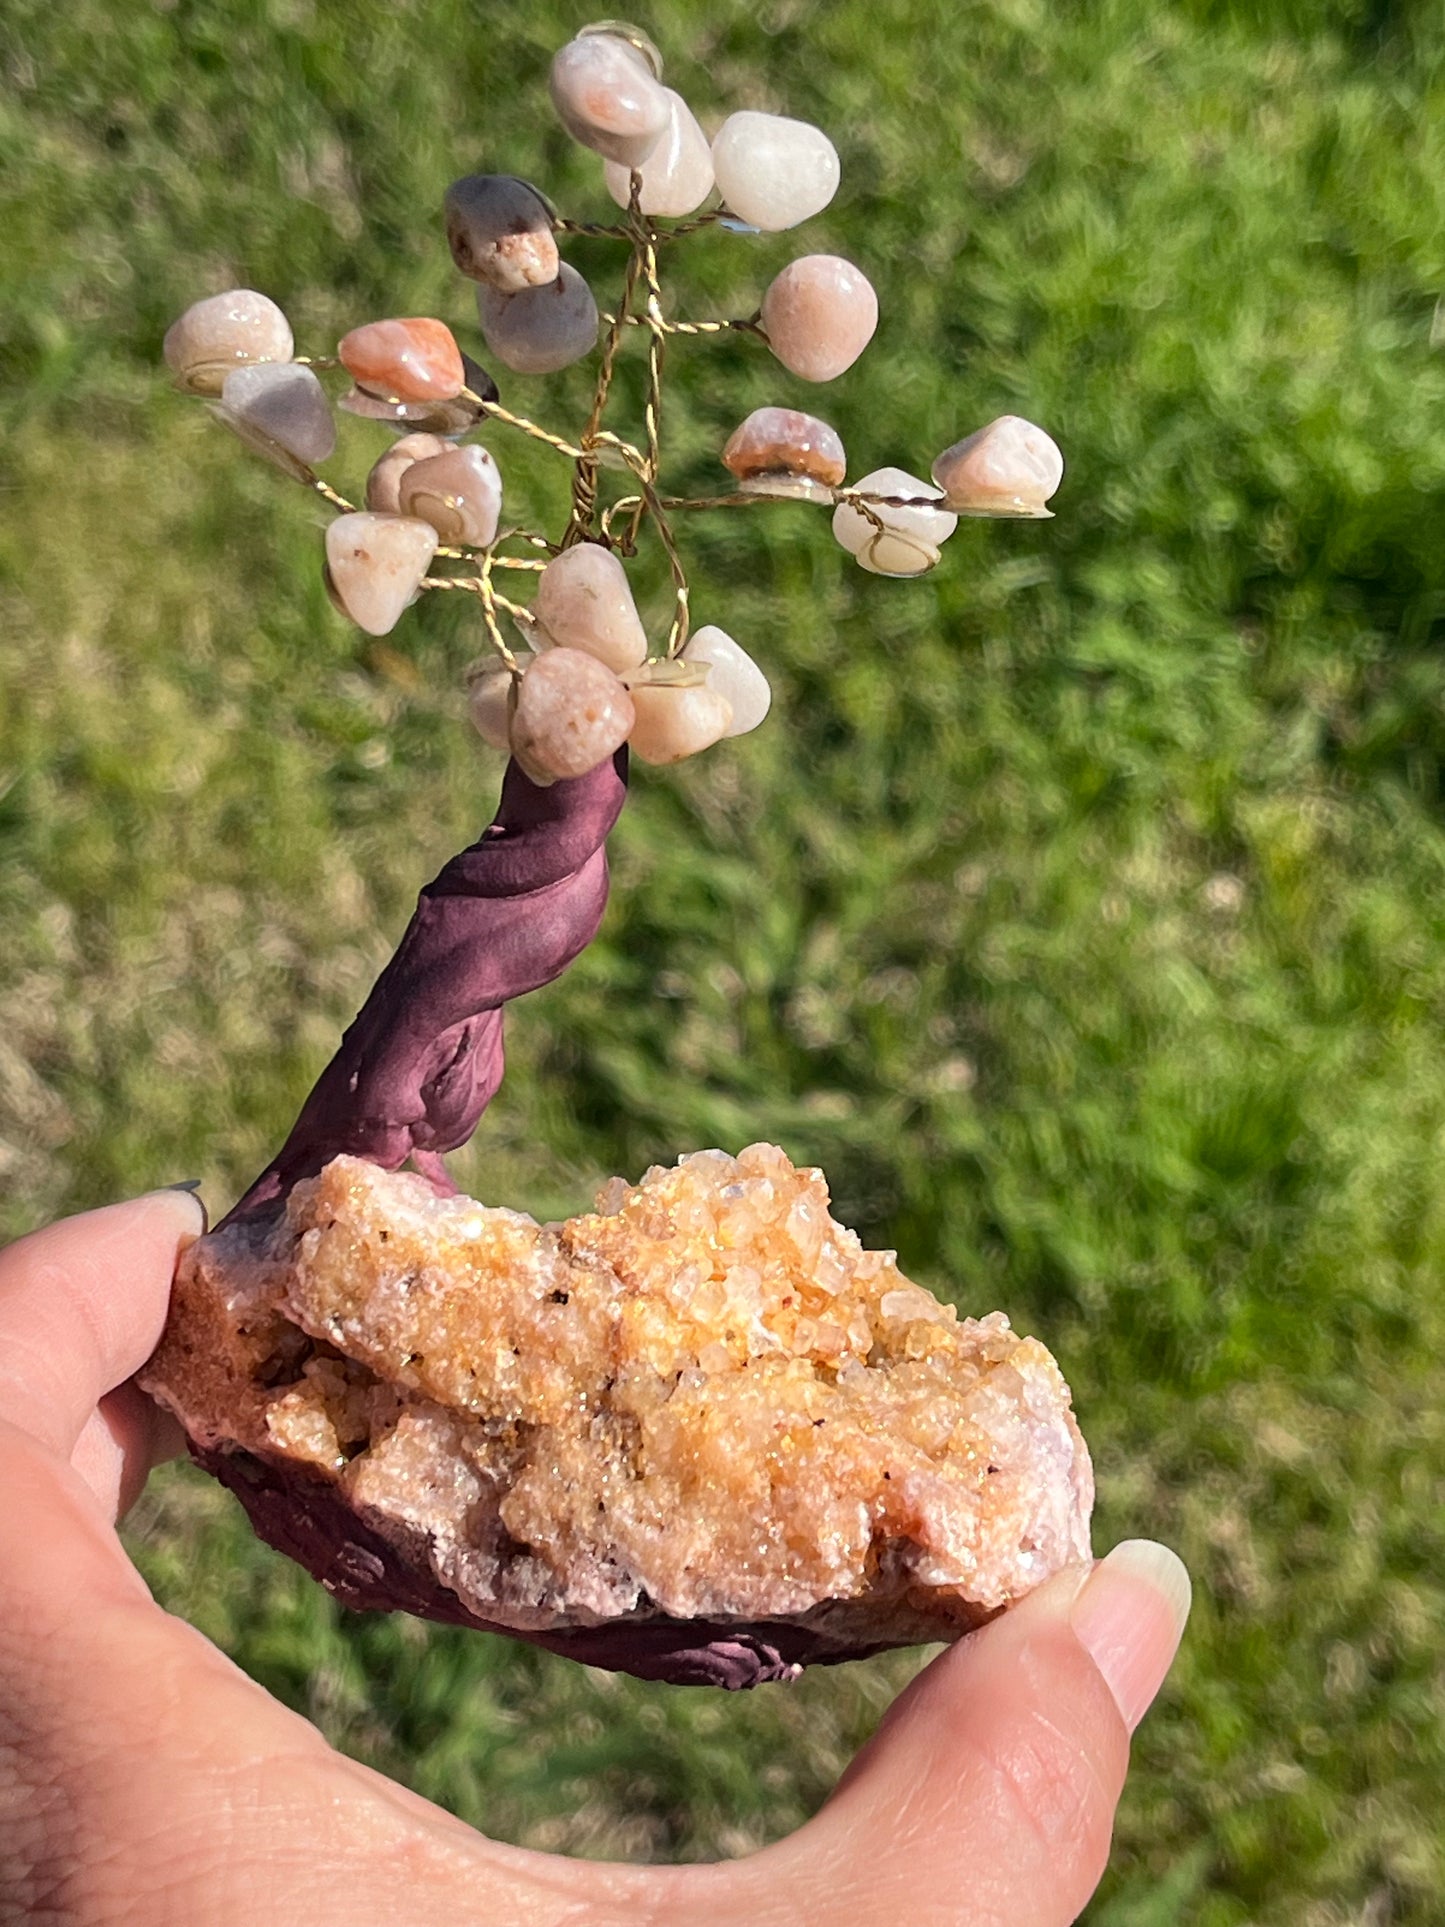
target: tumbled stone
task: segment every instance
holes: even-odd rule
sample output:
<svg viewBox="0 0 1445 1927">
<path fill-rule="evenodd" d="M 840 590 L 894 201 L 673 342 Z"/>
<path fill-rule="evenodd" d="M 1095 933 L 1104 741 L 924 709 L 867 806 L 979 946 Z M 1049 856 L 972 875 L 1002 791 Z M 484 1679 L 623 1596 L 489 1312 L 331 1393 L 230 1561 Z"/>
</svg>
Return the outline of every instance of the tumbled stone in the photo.
<svg viewBox="0 0 1445 1927">
<path fill-rule="evenodd" d="M 760 725 L 770 709 L 772 694 L 768 679 L 750 655 L 725 631 L 714 625 L 706 625 L 692 632 L 680 655 L 682 662 L 708 666 L 706 689 L 724 699 L 730 709 L 730 720 L 722 736 L 729 738 L 745 735 Z"/>
<path fill-rule="evenodd" d="M 754 111 L 741 111 L 729 116 L 713 141 L 712 156 L 717 188 L 727 209 L 746 223 L 767 232 L 786 230 L 812 217 L 828 206 L 837 190 L 841 173 L 834 143 L 818 128 L 800 120 Z"/>
<path fill-rule="evenodd" d="M 297 1187 L 269 1236 L 241 1224 L 199 1240 L 183 1256 L 165 1338 L 143 1377 L 202 1450 L 236 1451 L 361 1515 L 411 1609 L 537 1634 L 606 1623 L 620 1634 L 604 1663 L 627 1667 L 627 1630 L 644 1640 L 662 1617 L 697 1622 L 703 1639 L 782 1619 L 827 1631 L 824 1654 L 958 1635 L 1090 1553 L 1091 1467 L 1059 1369 L 1039 1341 L 1014 1334 L 1002 1313 L 963 1318 L 833 1219 L 823 1175 L 760 1143 L 735 1156 L 708 1150 L 604 1188 L 592 1213 L 544 1227 L 518 1212 L 436 1195 L 422 1179 L 343 1156 Z"/>
<path fill-rule="evenodd" d="M 827 499 L 832 488 L 843 481 L 846 470 L 845 450 L 838 433 L 823 421 L 800 411 L 775 406 L 755 410 L 735 429 L 724 448 L 721 459 L 744 491 L 802 499 Z"/>
<path fill-rule="evenodd" d="M 465 384 L 462 356 L 447 325 L 431 317 L 390 318 L 366 324 L 350 331 L 339 344 L 338 355 L 344 367 L 363 388 L 383 398 L 415 403 L 444 402 L 456 396 Z"/>
<path fill-rule="evenodd" d="M 841 374 L 857 360 L 873 336 L 879 319 L 876 293 L 862 271 L 841 257 L 811 254 L 791 262 L 771 283 L 762 302 L 761 321 L 773 353 L 791 372 L 810 382 L 826 382 Z"/>
<path fill-rule="evenodd" d="M 232 369 L 223 383 L 219 413 L 242 437 L 268 455 L 276 447 L 307 467 L 328 458 L 334 451 L 336 439 L 335 423 L 326 394 L 312 369 L 288 363 L 258 363 Z"/>
<path fill-rule="evenodd" d="M 530 664 L 518 690 L 511 732 L 511 750 L 528 775 L 543 782 L 584 775 L 628 740 L 635 718 L 633 699 L 617 677 L 593 656 L 576 648 L 560 647 L 545 650 Z"/>
<path fill-rule="evenodd" d="M 531 286 L 546 286 L 556 279 L 560 264 L 551 215 L 539 192 L 523 179 L 504 175 L 471 175 L 454 182 L 445 193 L 444 212 L 448 241 L 456 266 L 465 275 L 509 295 Z"/>
<path fill-rule="evenodd" d="M 628 40 L 606 31 L 585 32 L 564 46 L 553 59 L 549 81 L 552 102 L 565 128 L 576 140 L 626 168 L 639 167 L 649 156 L 666 129 L 668 113 L 667 97 L 647 56 Z"/>
<path fill-rule="evenodd" d="M 732 713 L 727 698 L 711 686 L 710 675 L 708 682 L 694 685 L 636 684 L 631 689 L 637 717 L 628 742 L 633 753 L 646 764 L 663 765 L 679 762 L 715 744 L 730 732 Z"/>
<path fill-rule="evenodd" d="M 364 419 L 380 421 L 395 427 L 406 427 L 443 436 L 457 435 L 476 424 L 484 411 L 477 403 L 499 400 L 499 390 L 489 373 L 467 355 L 461 355 L 465 387 L 476 400 L 460 393 L 452 398 L 423 401 L 406 401 L 376 396 L 357 386 L 339 398 L 340 409 Z"/>
<path fill-rule="evenodd" d="M 968 516 L 1042 518 L 1052 515 L 1046 505 L 1062 480 L 1064 464 L 1060 449 L 1046 432 L 1021 417 L 1005 415 L 944 451 L 933 464 L 932 474 L 951 509 Z"/>
<path fill-rule="evenodd" d="M 416 593 L 439 544 L 435 528 L 418 518 L 358 512 L 338 515 L 326 530 L 325 551 L 331 585 L 345 614 L 366 632 L 377 637 L 391 632 Z"/>
<path fill-rule="evenodd" d="M 884 525 L 881 532 L 860 509 L 844 501 L 836 508 L 831 525 L 836 539 L 868 571 L 882 575 L 903 577 L 925 573 L 939 562 L 939 547 L 957 528 L 957 515 L 937 508 L 870 504 L 873 514 Z M 871 472 L 852 485 L 859 493 L 943 501 L 942 491 L 901 469 L 890 467 Z"/>
<path fill-rule="evenodd" d="M 711 151 L 706 135 L 684 100 L 672 89 L 663 89 L 668 108 L 667 122 L 657 143 L 639 170 L 641 180 L 639 207 L 643 215 L 670 218 L 683 217 L 695 211 L 713 190 L 714 174 Z M 610 196 L 624 210 L 630 205 L 631 169 L 610 160 L 604 164 L 604 180 Z"/>
<path fill-rule="evenodd" d="M 418 460 L 401 474 L 399 489 L 401 514 L 423 518 L 434 528 L 443 543 L 485 548 L 495 538 L 502 505 L 502 484 L 498 466 L 490 451 L 477 444 L 469 444 Z"/>
<path fill-rule="evenodd" d="M 517 681 L 508 665 L 499 659 L 484 665 L 471 676 L 468 689 L 468 708 L 471 721 L 480 736 L 491 748 L 504 752 L 510 751 L 514 688 Z M 529 652 L 518 652 L 519 669 L 525 674 L 533 659 Z"/>
<path fill-rule="evenodd" d="M 618 675 L 642 663 L 647 653 L 647 641 L 622 561 L 597 543 L 582 542 L 551 558 L 540 577 L 532 610 L 542 631 L 550 643 L 586 651 Z"/>
<path fill-rule="evenodd" d="M 596 346 L 599 324 L 597 305 L 585 280 L 572 266 L 563 263 L 556 281 L 543 288 L 531 288 L 510 297 L 482 284 L 477 291 L 478 318 L 490 351 L 506 366 L 522 374 L 544 374 L 558 371 L 586 355 Z"/>
<path fill-rule="evenodd" d="M 204 299 L 187 308 L 168 330 L 163 341 L 163 357 L 186 392 L 219 396 L 226 376 L 242 364 L 289 362 L 294 352 L 293 333 L 281 309 L 270 298 L 251 289 L 236 289 Z"/>
<path fill-rule="evenodd" d="M 402 475 L 413 463 L 426 458 L 447 453 L 454 445 L 443 436 L 432 433 L 419 432 L 400 437 L 374 464 L 366 483 L 366 508 L 374 513 L 401 514 L 399 487 Z"/>
</svg>

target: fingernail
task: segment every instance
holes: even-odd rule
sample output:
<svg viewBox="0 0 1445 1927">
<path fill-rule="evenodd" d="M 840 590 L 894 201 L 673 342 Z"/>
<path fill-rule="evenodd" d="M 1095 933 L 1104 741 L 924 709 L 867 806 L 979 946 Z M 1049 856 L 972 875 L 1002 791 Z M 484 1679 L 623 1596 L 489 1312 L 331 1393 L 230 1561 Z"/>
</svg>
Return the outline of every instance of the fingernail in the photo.
<svg viewBox="0 0 1445 1927">
<path fill-rule="evenodd" d="M 1145 1539 L 1123 1542 L 1095 1567 L 1070 1607 L 1070 1626 L 1101 1672 L 1131 1733 L 1135 1730 L 1164 1682 L 1191 1610 L 1191 1581 L 1182 1561 L 1168 1548 Z"/>
<path fill-rule="evenodd" d="M 178 1195 L 187 1199 L 193 1209 L 193 1215 L 197 1222 L 197 1235 L 204 1235 L 209 1229 L 209 1216 L 205 1203 L 199 1195 L 200 1179 L 192 1179 L 160 1187 L 152 1195 L 169 1197 Z"/>
</svg>

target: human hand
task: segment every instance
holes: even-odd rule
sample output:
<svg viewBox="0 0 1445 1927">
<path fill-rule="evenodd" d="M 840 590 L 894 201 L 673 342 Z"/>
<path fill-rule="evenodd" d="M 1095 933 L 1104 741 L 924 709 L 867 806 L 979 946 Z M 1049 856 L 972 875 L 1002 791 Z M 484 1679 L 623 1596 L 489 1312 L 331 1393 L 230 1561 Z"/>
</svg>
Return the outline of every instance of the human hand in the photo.
<svg viewBox="0 0 1445 1927">
<path fill-rule="evenodd" d="M 159 1339 L 178 1253 L 203 1227 L 201 1206 L 185 1192 L 170 1190 L 61 1222 L 0 1252 L 0 1921 L 63 1927 L 228 1927 L 257 1919 L 317 1927 L 426 1922 L 631 1927 L 696 1920 L 804 1927 L 908 1921 L 912 1927 L 1060 1927 L 1076 1918 L 1102 1874 L 1132 1732 L 1166 1676 L 1188 1611 L 1188 1577 L 1170 1552 L 1133 1541 L 1093 1568 L 1069 1571 L 933 1662 L 900 1697 L 820 1812 L 793 1835 L 738 1862 L 646 1869 L 568 1860 L 500 1845 L 329 1747 L 314 1728 L 271 1698 L 190 1627 L 158 1609 L 123 1550 L 113 1524 L 178 1436 L 129 1381 Z"/>
</svg>

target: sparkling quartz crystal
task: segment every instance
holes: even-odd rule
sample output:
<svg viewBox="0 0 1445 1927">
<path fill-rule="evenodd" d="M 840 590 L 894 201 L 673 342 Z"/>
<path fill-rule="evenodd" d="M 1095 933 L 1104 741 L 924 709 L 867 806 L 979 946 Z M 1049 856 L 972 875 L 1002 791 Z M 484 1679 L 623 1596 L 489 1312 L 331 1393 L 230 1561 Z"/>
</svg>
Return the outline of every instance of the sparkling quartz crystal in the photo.
<svg viewBox="0 0 1445 1927">
<path fill-rule="evenodd" d="M 361 629 L 374 636 L 389 634 L 416 593 L 439 543 L 435 529 L 427 522 L 416 518 L 361 512 L 338 515 L 328 526 L 324 545 L 330 584 L 342 609 Z"/>
<path fill-rule="evenodd" d="M 511 733 L 512 752 L 534 782 L 582 776 L 613 753 L 630 735 L 635 719 L 633 698 L 615 675 L 593 656 L 576 648 L 560 647 L 543 651 L 528 667 L 518 689 Z"/>
<path fill-rule="evenodd" d="M 1052 514 L 1046 505 L 1062 480 L 1064 464 L 1060 449 L 1044 430 L 1017 416 L 1005 415 L 944 451 L 933 464 L 932 473 L 950 508 L 969 516 L 1041 518 Z"/>
<path fill-rule="evenodd" d="M 547 642 L 585 651 L 619 676 L 643 662 L 648 644 L 622 562 L 616 555 L 595 543 L 583 542 L 564 550 L 549 562 L 540 575 L 533 611 Z"/>
<path fill-rule="evenodd" d="M 457 396 L 465 382 L 462 356 L 449 327 L 430 317 L 391 318 L 366 324 L 350 331 L 340 342 L 337 353 L 344 367 L 363 388 L 384 398 L 413 403 L 445 402 Z"/>
<path fill-rule="evenodd" d="M 416 461 L 450 452 L 454 445 L 443 436 L 431 433 L 418 432 L 403 436 L 377 460 L 369 474 L 366 487 L 366 507 L 374 513 L 397 514 L 401 512 L 399 488 L 402 475 Z"/>
<path fill-rule="evenodd" d="M 836 255 L 809 255 L 791 262 L 771 283 L 762 302 L 761 320 L 774 355 L 793 373 L 810 382 L 829 381 L 842 373 L 858 359 L 876 331 L 879 303 L 870 282 L 856 266 Z"/>
<path fill-rule="evenodd" d="M 690 214 L 706 199 L 714 187 L 714 172 L 710 146 L 704 132 L 684 100 L 672 89 L 663 89 L 669 114 L 661 137 L 641 167 L 640 212 L 649 216 L 676 218 Z M 623 209 L 630 205 L 631 169 L 610 160 L 604 165 L 604 180 L 610 196 Z"/>
<path fill-rule="evenodd" d="M 468 708 L 471 721 L 484 742 L 494 749 L 504 752 L 510 751 L 514 687 L 517 681 L 507 664 L 498 659 L 485 664 L 471 676 L 468 691 Z M 519 669 L 524 675 L 533 660 L 530 652 L 518 652 Z"/>
<path fill-rule="evenodd" d="M 648 158 L 666 129 L 669 114 L 666 94 L 647 55 L 630 40 L 604 30 L 581 34 L 561 49 L 552 62 L 549 84 L 553 104 L 564 126 L 575 139 L 611 161 L 628 168 L 639 167 Z"/>
<path fill-rule="evenodd" d="M 958 516 L 940 509 L 870 504 L 872 514 L 884 526 L 880 529 L 860 509 L 844 501 L 836 508 L 832 523 L 835 539 L 867 569 L 876 574 L 901 577 L 925 573 L 938 563 L 940 546 L 956 529 Z M 861 493 L 942 501 L 942 491 L 901 469 L 889 467 L 872 472 L 851 486 Z"/>
<path fill-rule="evenodd" d="M 337 439 L 334 417 L 322 386 L 312 369 L 289 363 L 255 363 L 233 368 L 225 379 L 217 412 L 247 442 L 275 460 L 279 454 L 308 467 L 331 456 Z"/>
<path fill-rule="evenodd" d="M 734 1156 L 707 1150 L 603 1190 L 593 1213 L 543 1227 L 517 1212 L 435 1195 L 422 1179 L 342 1156 L 299 1186 L 269 1233 L 239 1225 L 201 1239 L 183 1257 L 165 1337 L 142 1378 L 269 1530 L 354 1604 L 385 1604 L 520 1632 L 566 1651 L 570 1629 L 612 1627 L 602 1663 L 640 1671 L 668 1619 L 696 1624 L 693 1641 L 745 1639 L 758 1626 L 810 1659 L 958 1635 L 1088 1554 L 1092 1472 L 1059 1369 L 1041 1343 L 1015 1334 L 1002 1314 L 962 1318 L 834 1220 L 822 1175 L 759 1143 Z M 356 1552 L 338 1559 L 349 1510 Z M 291 1489 L 301 1509 L 266 1508 Z"/>
<path fill-rule="evenodd" d="M 494 540 L 501 512 L 502 484 L 498 466 L 490 451 L 475 443 L 417 460 L 401 474 L 398 493 L 402 515 L 419 517 L 431 524 L 443 543 L 485 547 Z"/>
<path fill-rule="evenodd" d="M 479 321 L 490 351 L 506 366 L 522 374 L 545 374 L 558 371 L 589 353 L 596 346 L 599 324 L 597 305 L 584 278 L 564 262 L 554 283 L 509 296 L 483 284 L 477 288 Z"/>
<path fill-rule="evenodd" d="M 556 281 L 560 263 L 550 212 L 538 191 L 523 179 L 504 175 L 471 175 L 454 182 L 446 191 L 444 211 L 448 240 L 455 263 L 463 274 L 509 295 Z"/>
<path fill-rule="evenodd" d="M 711 686 L 710 674 L 707 683 L 684 686 L 664 684 L 634 684 L 631 690 L 637 718 L 629 739 L 631 751 L 643 762 L 657 766 L 680 762 L 717 742 L 731 732 L 732 710 L 725 696 Z"/>
<path fill-rule="evenodd" d="M 721 628 L 707 624 L 691 634 L 681 653 L 683 662 L 707 666 L 706 690 L 722 697 L 730 709 L 730 722 L 722 734 L 730 739 L 748 733 L 760 725 L 770 709 L 772 692 L 766 676 L 747 652 Z"/>
<path fill-rule="evenodd" d="M 840 170 L 836 149 L 821 129 L 799 120 L 753 111 L 742 111 L 729 116 L 713 141 L 712 157 L 717 187 L 728 210 L 752 226 L 768 232 L 791 228 L 819 213 L 831 203 L 839 184 Z"/>
<path fill-rule="evenodd" d="M 827 499 L 832 488 L 844 480 L 847 458 L 839 435 L 827 423 L 800 411 L 778 407 L 764 407 L 753 412 L 734 431 L 723 450 L 722 461 L 747 492 L 807 499 Z"/>
<path fill-rule="evenodd" d="M 251 289 L 237 289 L 198 301 L 183 312 L 166 333 L 163 344 L 164 359 L 177 378 L 178 385 L 192 394 L 219 395 L 227 373 L 246 363 L 290 362 L 294 349 L 292 331 L 281 309 L 270 298 Z"/>
</svg>

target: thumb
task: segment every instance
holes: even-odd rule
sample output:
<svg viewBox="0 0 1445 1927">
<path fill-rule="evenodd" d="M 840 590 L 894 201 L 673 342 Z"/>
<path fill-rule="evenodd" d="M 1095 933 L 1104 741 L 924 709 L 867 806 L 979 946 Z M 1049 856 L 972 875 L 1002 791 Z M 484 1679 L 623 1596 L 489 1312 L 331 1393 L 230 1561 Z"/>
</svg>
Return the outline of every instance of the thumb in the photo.
<svg viewBox="0 0 1445 1927">
<path fill-rule="evenodd" d="M 908 1920 L 911 1927 L 1066 1927 L 1085 1906 L 1105 1867 L 1132 1732 L 1163 1683 L 1189 1611 L 1189 1576 L 1174 1553 L 1148 1541 L 1124 1542 L 1097 1566 L 1064 1572 L 990 1625 L 940 1656 L 902 1695 L 823 1809 L 808 1826 L 758 1859 L 777 1856 L 772 1876 L 798 1880 L 816 1896 L 819 1876 L 827 1879 L 833 1918 L 863 1922 Z M 809 1916 L 807 1892 L 799 1894 L 798 1917 Z"/>
</svg>

